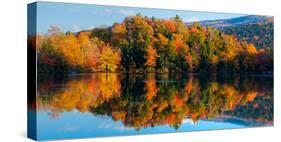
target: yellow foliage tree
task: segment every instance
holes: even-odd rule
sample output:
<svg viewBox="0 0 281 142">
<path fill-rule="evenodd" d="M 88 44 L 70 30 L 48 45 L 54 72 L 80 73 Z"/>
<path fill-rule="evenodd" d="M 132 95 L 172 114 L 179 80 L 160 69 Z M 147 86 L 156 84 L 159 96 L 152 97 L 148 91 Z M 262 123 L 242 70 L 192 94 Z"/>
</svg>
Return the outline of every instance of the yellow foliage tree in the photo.
<svg viewBox="0 0 281 142">
<path fill-rule="evenodd" d="M 103 71 L 116 72 L 120 63 L 121 59 L 120 55 L 120 51 L 119 50 L 115 51 L 110 47 L 107 45 L 102 47 L 101 55 L 99 59 L 98 66 L 97 66 L 99 71 Z"/>
<path fill-rule="evenodd" d="M 60 45 L 60 48 L 65 58 L 69 65 L 76 66 L 78 65 L 82 65 L 83 61 L 83 54 L 79 44 L 76 37 L 72 34 L 67 34 L 63 40 Z"/>
</svg>

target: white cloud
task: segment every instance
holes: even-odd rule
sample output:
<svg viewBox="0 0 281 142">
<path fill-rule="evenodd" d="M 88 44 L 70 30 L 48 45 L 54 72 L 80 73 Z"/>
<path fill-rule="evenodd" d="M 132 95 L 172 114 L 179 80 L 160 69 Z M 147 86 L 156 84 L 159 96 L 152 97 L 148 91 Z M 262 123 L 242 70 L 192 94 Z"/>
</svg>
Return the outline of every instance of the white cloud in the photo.
<svg viewBox="0 0 281 142">
<path fill-rule="evenodd" d="M 97 26 L 92 25 L 84 26 L 78 26 L 76 25 L 72 27 L 70 31 L 76 33 L 74 32 L 79 32 L 80 31 L 93 29 Z"/>
<path fill-rule="evenodd" d="M 127 130 L 133 129 L 131 128 L 126 127 L 122 124 L 114 123 L 116 124 L 100 124 L 98 127 L 98 128 L 103 129 L 109 129 L 122 131 Z"/>
<path fill-rule="evenodd" d="M 182 123 L 184 123 L 182 124 L 188 123 L 192 125 L 194 125 L 198 123 L 196 122 L 195 122 L 191 119 L 184 119 Z"/>
<path fill-rule="evenodd" d="M 129 10 L 121 9 L 117 11 L 117 13 L 127 16 L 131 16 L 136 14 L 133 10 Z"/>
<path fill-rule="evenodd" d="M 195 22 L 200 20 L 199 17 L 193 16 L 191 17 L 186 17 L 182 18 L 184 22 Z"/>
<path fill-rule="evenodd" d="M 111 14 L 112 12 L 112 10 L 110 9 L 106 9 L 105 8 L 104 13 Z"/>
<path fill-rule="evenodd" d="M 80 128 L 78 127 L 80 126 L 70 125 L 72 124 L 67 124 L 60 130 L 65 131 L 74 131 Z"/>
<path fill-rule="evenodd" d="M 77 25 L 73 26 L 71 30 L 69 31 L 74 32 L 78 32 L 82 30 L 83 29 L 79 26 L 75 26 Z"/>
<path fill-rule="evenodd" d="M 124 9 L 115 10 L 109 9 L 105 9 L 101 10 L 98 10 L 90 12 L 95 15 L 102 15 L 107 16 L 115 14 L 120 14 L 126 16 L 131 16 L 136 14 L 136 12 L 132 10 Z"/>
<path fill-rule="evenodd" d="M 128 130 L 132 129 L 133 128 L 129 128 L 124 126 L 120 126 L 116 125 L 118 126 L 113 127 L 113 129 L 121 131 Z"/>
<path fill-rule="evenodd" d="M 113 11 L 110 9 L 104 9 L 102 10 L 95 10 L 91 12 L 92 14 L 97 15 L 108 15 L 113 14 Z"/>
<path fill-rule="evenodd" d="M 87 25 L 87 29 L 93 29 L 97 27 L 93 25 L 89 25 L 88 27 Z"/>
</svg>

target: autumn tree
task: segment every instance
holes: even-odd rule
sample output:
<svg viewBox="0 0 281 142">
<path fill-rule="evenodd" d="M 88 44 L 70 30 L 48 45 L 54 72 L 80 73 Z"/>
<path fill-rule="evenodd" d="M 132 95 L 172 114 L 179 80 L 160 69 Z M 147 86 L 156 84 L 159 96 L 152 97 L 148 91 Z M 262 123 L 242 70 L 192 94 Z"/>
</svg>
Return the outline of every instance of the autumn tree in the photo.
<svg viewBox="0 0 281 142">
<path fill-rule="evenodd" d="M 100 55 L 98 46 L 99 46 L 95 39 L 90 39 L 89 37 L 89 33 L 84 32 L 80 32 L 77 38 L 78 38 L 78 41 L 81 47 L 82 53 L 84 56 L 82 57 L 84 57 L 82 65 L 85 68 L 89 68 L 93 70 L 95 69 L 97 65 L 98 59 Z"/>
<path fill-rule="evenodd" d="M 119 66 L 121 58 L 120 56 L 120 52 L 119 50 L 115 50 L 115 52 L 110 46 L 106 45 L 104 46 L 103 46 L 101 50 L 101 54 L 99 60 L 97 64 L 97 67 L 99 71 L 112 72 L 116 72 Z"/>
<path fill-rule="evenodd" d="M 149 20 L 144 18 L 140 15 L 135 15 L 137 16 L 129 17 L 127 18 L 123 21 L 126 26 L 127 33 L 127 39 L 129 39 L 128 44 L 126 47 L 122 48 L 122 54 L 124 57 L 122 60 L 127 70 L 135 70 L 135 69 L 143 67 L 145 63 L 145 56 L 144 56 L 146 53 L 145 49 L 152 44 L 153 36 L 154 33 L 153 28 L 149 25 L 148 21 Z"/>
<path fill-rule="evenodd" d="M 146 49 L 146 53 L 147 52 L 145 65 L 150 68 L 154 68 L 156 65 L 156 60 L 158 57 L 158 55 L 155 49 L 151 46 L 150 46 Z"/>
<path fill-rule="evenodd" d="M 71 33 L 68 33 L 61 42 L 60 49 L 68 64 L 74 67 L 76 67 L 82 65 L 83 63 L 84 54 L 82 52 L 80 44 L 78 42 L 76 37 Z"/>
</svg>

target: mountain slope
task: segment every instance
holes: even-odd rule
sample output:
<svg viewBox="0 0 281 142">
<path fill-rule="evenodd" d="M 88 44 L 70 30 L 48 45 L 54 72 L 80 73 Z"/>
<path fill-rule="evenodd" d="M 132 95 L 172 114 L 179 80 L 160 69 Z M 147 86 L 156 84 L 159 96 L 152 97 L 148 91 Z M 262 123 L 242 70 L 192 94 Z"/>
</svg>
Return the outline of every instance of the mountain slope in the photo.
<svg viewBox="0 0 281 142">
<path fill-rule="evenodd" d="M 266 17 L 268 16 L 262 16 L 250 15 L 248 16 L 244 16 L 235 18 L 227 19 L 212 20 L 200 21 L 199 23 L 203 26 L 209 26 L 214 27 L 219 29 L 224 27 L 235 26 L 245 24 L 256 23 L 254 22 L 262 21 L 268 18 Z M 186 25 L 192 25 L 193 22 L 188 22 L 190 23 L 186 23 Z"/>
<path fill-rule="evenodd" d="M 252 43 L 258 48 L 265 48 L 272 49 L 273 47 L 273 21 L 274 23 L 273 17 L 266 16 L 262 16 L 248 15 L 250 16 L 246 16 L 229 19 L 212 20 L 204 21 L 199 21 L 200 25 L 213 27 L 226 33 L 227 34 L 233 35 L 237 37 L 239 41 L 245 41 L 251 43 Z M 186 23 L 186 25 L 190 25 L 194 23 Z"/>
<path fill-rule="evenodd" d="M 230 26 L 221 28 L 219 29 L 221 30 L 227 34 L 232 34 L 236 36 L 240 41 L 245 41 L 249 43 L 253 43 L 256 47 L 260 49 L 260 48 L 273 49 L 273 44 L 274 38 L 273 40 L 274 35 L 273 24 L 273 17 L 266 17 L 268 18 L 252 23 L 242 24 L 234 26 Z"/>
</svg>

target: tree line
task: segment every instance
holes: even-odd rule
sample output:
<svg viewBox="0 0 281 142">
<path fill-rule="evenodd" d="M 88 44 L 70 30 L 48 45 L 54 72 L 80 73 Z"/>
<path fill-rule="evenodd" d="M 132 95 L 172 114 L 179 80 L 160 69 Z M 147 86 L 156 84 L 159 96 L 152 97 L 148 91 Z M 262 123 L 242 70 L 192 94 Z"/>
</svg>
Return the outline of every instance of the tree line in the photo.
<svg viewBox="0 0 281 142">
<path fill-rule="evenodd" d="M 203 73 L 264 73 L 273 71 L 273 55 L 272 50 L 261 49 L 257 49 L 254 44 L 243 41 L 238 41 L 234 35 L 229 35 L 214 28 L 201 26 L 198 22 L 190 26 L 186 26 L 179 16 L 176 16 L 167 20 L 163 19 L 151 18 L 138 14 L 138 15 L 126 17 L 121 23 L 115 23 L 110 27 L 96 28 L 86 31 L 81 31 L 77 33 L 65 32 L 61 32 L 58 27 L 50 27 L 48 34 L 37 34 L 36 37 L 28 39 L 36 49 L 38 59 L 37 66 L 38 72 L 116 72 L 139 73 L 155 72 L 160 73 L 176 72 Z"/>
</svg>

